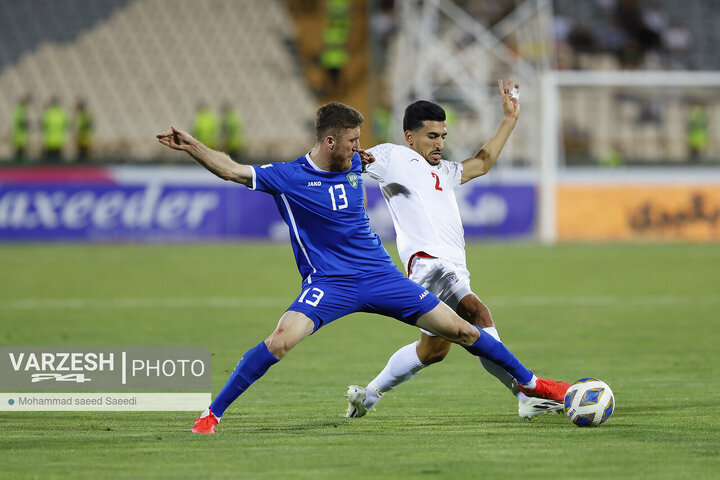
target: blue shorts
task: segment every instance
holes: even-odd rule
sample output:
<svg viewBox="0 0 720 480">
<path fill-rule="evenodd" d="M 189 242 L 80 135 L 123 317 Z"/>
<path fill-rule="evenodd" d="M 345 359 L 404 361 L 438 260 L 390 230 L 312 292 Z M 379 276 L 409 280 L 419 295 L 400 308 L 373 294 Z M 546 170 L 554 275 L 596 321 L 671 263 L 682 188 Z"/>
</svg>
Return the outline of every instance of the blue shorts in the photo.
<svg viewBox="0 0 720 480">
<path fill-rule="evenodd" d="M 430 311 L 438 305 L 439 301 L 435 295 L 404 276 L 400 271 L 393 267 L 376 272 L 348 277 L 319 277 L 313 276 L 312 283 L 304 282 L 300 294 L 288 309 L 303 313 L 314 322 L 314 331 L 346 315 L 357 312 L 375 313 L 393 318 L 414 326 L 420 316 Z"/>
</svg>

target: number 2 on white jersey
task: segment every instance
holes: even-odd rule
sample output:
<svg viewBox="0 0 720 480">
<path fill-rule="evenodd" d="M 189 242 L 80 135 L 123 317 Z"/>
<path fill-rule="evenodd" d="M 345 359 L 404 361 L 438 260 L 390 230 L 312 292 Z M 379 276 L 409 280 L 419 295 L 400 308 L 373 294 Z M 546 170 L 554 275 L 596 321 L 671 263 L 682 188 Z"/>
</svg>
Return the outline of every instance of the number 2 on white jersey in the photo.
<svg viewBox="0 0 720 480">
<path fill-rule="evenodd" d="M 440 185 L 440 178 L 436 173 L 432 172 L 431 171 L 431 175 L 435 178 L 436 182 L 435 185 L 435 189 L 441 191 L 443 190 L 441 186 Z"/>
<path fill-rule="evenodd" d="M 333 208 L 334 211 L 344 209 L 348 207 L 348 202 L 343 184 L 337 184 L 339 185 L 330 186 L 328 190 L 330 194 Z M 335 190 L 339 190 L 338 197 L 338 202 L 336 202 L 335 195 Z M 341 204 L 337 203 L 340 201 L 344 202 Z"/>
</svg>

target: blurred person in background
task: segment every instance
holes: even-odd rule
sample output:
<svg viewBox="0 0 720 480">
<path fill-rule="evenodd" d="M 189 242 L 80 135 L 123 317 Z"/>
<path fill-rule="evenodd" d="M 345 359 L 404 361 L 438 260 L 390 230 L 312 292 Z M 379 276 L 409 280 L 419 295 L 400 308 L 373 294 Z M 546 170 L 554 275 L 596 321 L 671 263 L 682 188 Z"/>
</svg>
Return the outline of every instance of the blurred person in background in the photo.
<svg viewBox="0 0 720 480">
<path fill-rule="evenodd" d="M 225 150 L 234 160 L 240 159 L 245 142 L 245 136 L 243 119 L 239 112 L 226 102 L 223 106 L 222 113 L 222 135 L 224 140 Z"/>
<path fill-rule="evenodd" d="M 647 53 L 661 48 L 660 34 L 647 25 L 643 10 L 640 4 L 637 0 L 618 0 L 614 10 L 614 17 L 620 27 L 624 30 L 627 35 L 627 40 L 621 52 L 620 58 L 622 66 L 629 69 L 639 68 L 643 67 Z"/>
<path fill-rule="evenodd" d="M 217 148 L 219 139 L 220 129 L 219 121 L 216 114 L 204 103 L 199 104 L 195 117 L 193 128 L 193 134 L 195 138 L 205 145 L 211 148 Z"/>
<path fill-rule="evenodd" d="M 93 123 L 91 115 L 84 100 L 79 100 L 76 106 L 74 121 L 75 131 L 75 136 L 77 155 L 77 160 L 81 162 L 87 161 L 91 152 L 93 136 Z"/>
<path fill-rule="evenodd" d="M 69 117 L 67 112 L 60 104 L 58 97 L 52 97 L 43 114 L 42 123 L 43 135 L 43 155 L 45 160 L 51 162 L 60 162 L 62 158 L 62 151 L 66 144 L 69 125 Z"/>
<path fill-rule="evenodd" d="M 707 147 L 709 142 L 708 119 L 706 108 L 701 103 L 697 102 L 690 109 L 687 120 L 687 141 L 689 154 L 691 163 L 698 163 Z"/>
<path fill-rule="evenodd" d="M 613 168 L 621 167 L 624 165 L 624 161 L 623 157 L 622 150 L 618 144 L 615 142 L 609 145 L 606 151 L 599 160 L 599 164 L 604 167 Z"/>
<path fill-rule="evenodd" d="M 392 36 L 396 28 L 394 10 L 394 0 L 379 0 L 379 5 L 375 8 L 371 9 L 369 26 L 373 40 L 372 46 L 373 48 L 371 59 L 381 70 L 386 63 L 388 54 L 390 50 L 390 44 Z"/>
<path fill-rule="evenodd" d="M 13 112 L 11 130 L 11 140 L 13 151 L 13 158 L 19 162 L 27 159 L 27 149 L 29 141 L 30 131 L 29 110 L 32 99 L 31 94 L 27 94 L 21 98 Z"/>
<path fill-rule="evenodd" d="M 342 71 L 349 62 L 348 43 L 351 26 L 351 20 L 350 16 L 351 0 L 328 0 L 326 24 L 323 33 L 323 50 L 320 55 L 320 63 L 327 73 L 328 82 L 326 86 L 326 94 L 333 96 L 340 95 L 344 89 L 341 80 Z"/>
<path fill-rule="evenodd" d="M 670 65 L 673 68 L 687 68 L 681 59 L 686 57 L 692 45 L 693 39 L 692 32 L 686 26 L 676 22 L 670 23 L 663 35 L 663 44 L 670 54 L 674 56 Z"/>
</svg>

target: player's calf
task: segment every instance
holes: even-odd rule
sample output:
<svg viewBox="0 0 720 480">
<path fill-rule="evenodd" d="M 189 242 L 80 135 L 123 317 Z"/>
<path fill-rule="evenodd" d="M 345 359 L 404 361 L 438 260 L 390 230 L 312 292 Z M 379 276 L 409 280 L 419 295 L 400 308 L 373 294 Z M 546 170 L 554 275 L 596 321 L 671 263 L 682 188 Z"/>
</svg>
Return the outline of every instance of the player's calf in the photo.
<svg viewBox="0 0 720 480">
<path fill-rule="evenodd" d="M 417 354 L 419 359 L 425 366 L 439 362 L 443 360 L 449 352 L 451 345 L 451 343 L 440 337 L 432 337 L 422 333 L 421 338 L 417 346 Z"/>
</svg>

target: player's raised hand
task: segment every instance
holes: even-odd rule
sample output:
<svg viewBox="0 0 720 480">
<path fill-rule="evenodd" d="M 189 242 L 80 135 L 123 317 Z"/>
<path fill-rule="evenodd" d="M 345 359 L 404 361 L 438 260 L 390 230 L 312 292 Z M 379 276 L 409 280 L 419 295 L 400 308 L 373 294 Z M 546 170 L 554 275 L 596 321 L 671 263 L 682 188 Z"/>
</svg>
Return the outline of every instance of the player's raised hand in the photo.
<svg viewBox="0 0 720 480">
<path fill-rule="evenodd" d="M 190 134 L 171 125 L 171 129 L 160 134 L 156 135 L 156 137 L 160 143 L 173 149 L 186 151 L 196 141 Z"/>
<path fill-rule="evenodd" d="M 364 150 L 358 150 L 361 160 L 363 173 L 365 171 L 368 165 L 374 162 L 375 162 L 375 160 L 374 156 L 370 153 Z"/>
<path fill-rule="evenodd" d="M 512 80 L 508 78 L 505 85 L 501 79 L 498 80 L 498 87 L 502 103 L 504 114 L 506 118 L 511 118 L 518 119 L 520 110 L 519 97 L 519 83 L 512 84 Z"/>
</svg>

